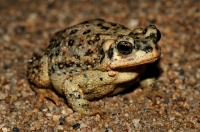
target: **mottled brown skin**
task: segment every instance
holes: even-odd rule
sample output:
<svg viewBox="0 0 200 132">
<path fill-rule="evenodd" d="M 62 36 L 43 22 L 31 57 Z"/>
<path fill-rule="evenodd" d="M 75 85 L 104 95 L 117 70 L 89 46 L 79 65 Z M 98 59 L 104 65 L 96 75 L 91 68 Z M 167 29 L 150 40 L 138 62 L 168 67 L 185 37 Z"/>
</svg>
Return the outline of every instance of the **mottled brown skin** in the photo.
<svg viewBox="0 0 200 132">
<path fill-rule="evenodd" d="M 58 105 L 60 104 L 58 96 L 51 89 L 55 90 L 60 94 L 65 96 L 69 105 L 76 111 L 82 114 L 93 115 L 102 112 L 106 110 L 91 105 L 89 100 L 99 99 L 105 96 L 109 96 L 117 94 L 139 81 L 140 75 L 145 71 L 146 64 L 151 63 L 157 60 L 161 53 L 161 49 L 157 44 L 161 36 L 159 32 L 154 25 L 150 25 L 145 28 L 138 28 L 134 30 L 131 30 L 121 25 L 104 21 L 100 19 L 96 19 L 87 21 L 58 32 L 53 37 L 50 42 L 50 45 L 42 55 L 34 55 L 29 62 L 28 69 L 28 78 L 32 87 L 39 95 L 39 100 L 42 101 L 42 99 L 46 97 L 51 99 Z M 143 80 L 142 82 L 142 86 L 147 87 L 151 86 L 152 79 L 148 79 L 147 81 Z"/>
</svg>

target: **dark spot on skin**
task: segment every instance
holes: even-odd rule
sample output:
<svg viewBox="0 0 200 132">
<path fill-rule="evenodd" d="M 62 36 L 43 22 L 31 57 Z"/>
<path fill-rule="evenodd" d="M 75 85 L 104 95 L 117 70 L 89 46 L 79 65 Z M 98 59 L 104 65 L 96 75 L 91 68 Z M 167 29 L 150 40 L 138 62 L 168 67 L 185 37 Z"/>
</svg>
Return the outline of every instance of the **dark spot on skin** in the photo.
<svg viewBox="0 0 200 132">
<path fill-rule="evenodd" d="M 148 41 L 143 40 L 145 41 L 140 41 L 143 45 L 147 45 L 148 43 Z"/>
<path fill-rule="evenodd" d="M 74 40 L 72 39 L 71 38 L 68 42 L 69 47 L 70 46 L 73 46 L 74 44 Z"/>
<path fill-rule="evenodd" d="M 66 66 L 64 67 L 72 67 L 74 63 L 75 62 L 68 62 L 67 64 L 67 61 L 64 65 Z"/>
<path fill-rule="evenodd" d="M 102 23 L 98 23 L 97 26 L 102 27 L 103 26 Z"/>
<path fill-rule="evenodd" d="M 66 72 L 64 72 L 62 73 L 66 75 Z"/>
<path fill-rule="evenodd" d="M 129 41 L 131 39 L 129 38 L 125 38 L 126 41 Z"/>
<path fill-rule="evenodd" d="M 96 34 L 94 40 L 95 42 L 100 40 L 100 34 Z"/>
<path fill-rule="evenodd" d="M 87 107 L 90 105 L 88 104 L 82 104 L 81 107 L 84 107 L 82 108 Z"/>
<path fill-rule="evenodd" d="M 82 48 L 82 44 L 83 43 L 80 43 L 77 45 L 79 48 Z M 81 47 L 80 47 L 80 46 L 81 46 Z"/>
<path fill-rule="evenodd" d="M 60 52 L 59 48 L 57 51 L 56 49 L 55 55 L 58 56 Z"/>
<path fill-rule="evenodd" d="M 107 53 L 108 54 L 108 58 L 111 59 L 113 56 L 113 48 L 110 48 Z"/>
<path fill-rule="evenodd" d="M 151 33 L 150 36 L 151 37 L 153 38 L 156 37 L 154 33 Z"/>
<path fill-rule="evenodd" d="M 65 64 L 66 67 L 70 67 L 70 64 Z"/>
<path fill-rule="evenodd" d="M 32 68 L 30 73 L 33 74 L 35 74 L 35 71 L 38 69 L 32 70 Z"/>
<path fill-rule="evenodd" d="M 118 25 L 114 23 L 111 23 L 111 25 L 115 27 L 116 26 Z"/>
<path fill-rule="evenodd" d="M 91 32 L 91 30 L 87 30 L 83 32 L 83 35 L 87 34 Z"/>
<path fill-rule="evenodd" d="M 103 49 L 101 49 L 100 54 L 103 56 L 105 56 L 105 54 Z"/>
<path fill-rule="evenodd" d="M 81 67 L 80 63 L 79 63 L 75 65 L 78 67 Z"/>
<path fill-rule="evenodd" d="M 119 29 L 119 27 L 115 26 L 117 27 L 113 28 L 113 30 L 118 31 Z"/>
<path fill-rule="evenodd" d="M 141 46 L 140 45 L 139 41 L 138 40 L 134 40 L 134 48 L 137 50 L 139 50 Z"/>
<path fill-rule="evenodd" d="M 49 57 L 51 58 L 49 59 L 52 59 L 54 55 L 53 53 L 50 53 Z M 45 52 L 45 54 L 46 54 L 46 53 Z"/>
<path fill-rule="evenodd" d="M 91 66 L 93 68 L 94 67 L 94 63 L 90 62 L 87 60 L 85 63 L 86 66 Z"/>
<path fill-rule="evenodd" d="M 105 56 L 105 53 L 103 49 L 101 49 L 100 54 L 101 54 L 100 63 L 101 63 Z"/>
<path fill-rule="evenodd" d="M 60 45 L 62 39 L 63 40 L 65 36 L 64 32 L 65 34 L 66 29 L 63 30 L 59 31 L 55 33 L 53 37 L 51 38 L 50 43 L 47 49 L 47 51 L 53 48 L 54 47 L 56 47 Z"/>
<path fill-rule="evenodd" d="M 154 43 L 157 43 L 157 38 L 155 34 L 153 33 L 151 33 L 149 37 L 148 35 L 145 39 L 149 39 L 153 40 Z"/>
<path fill-rule="evenodd" d="M 128 28 L 122 25 L 121 24 L 123 30 L 124 29 L 128 29 Z"/>
<path fill-rule="evenodd" d="M 57 76 L 63 75 L 61 73 L 57 73 Z"/>
<path fill-rule="evenodd" d="M 55 73 L 55 70 L 53 66 L 51 66 L 51 72 L 54 73 Z"/>
<path fill-rule="evenodd" d="M 53 39 L 50 41 L 50 45 L 52 45 L 52 47 L 56 47 L 60 46 L 60 42 L 56 42 L 58 41 Z"/>
<path fill-rule="evenodd" d="M 93 51 L 89 49 L 88 51 L 87 49 L 87 53 L 86 51 L 85 56 L 89 56 L 94 53 L 93 52 Z"/>
<path fill-rule="evenodd" d="M 133 37 L 136 39 L 139 39 L 139 35 L 142 35 L 139 33 L 133 33 Z"/>
<path fill-rule="evenodd" d="M 103 78 L 99 78 L 101 82 L 102 80 L 103 82 Z"/>
<path fill-rule="evenodd" d="M 70 35 L 74 34 L 79 30 L 75 29 L 73 30 L 68 34 Z"/>
<path fill-rule="evenodd" d="M 70 98 L 76 99 L 80 99 L 81 98 L 80 94 L 77 95 L 75 94 L 79 92 L 75 91 L 77 92 L 73 91 L 73 94 L 69 94 Z"/>
<path fill-rule="evenodd" d="M 140 39 L 139 35 L 138 37 L 134 37 L 134 39 Z"/>
<path fill-rule="evenodd" d="M 118 38 L 121 39 L 122 39 L 124 35 L 118 35 Z"/>
<path fill-rule="evenodd" d="M 108 30 L 109 28 L 110 27 L 102 26 L 101 29 L 103 29 Z"/>
<path fill-rule="evenodd" d="M 94 43 L 94 41 L 93 40 L 89 40 L 88 43 L 89 45 L 93 45 Z"/>
<path fill-rule="evenodd" d="M 134 35 L 134 34 L 135 33 L 131 32 L 127 35 L 131 36 Z"/>
<path fill-rule="evenodd" d="M 63 69 L 64 66 L 63 63 L 58 63 L 58 67 L 59 69 Z"/>
<path fill-rule="evenodd" d="M 146 34 L 147 30 L 147 28 L 145 28 L 142 33 L 142 34 Z"/>
<path fill-rule="evenodd" d="M 100 59 L 98 58 L 92 58 L 96 61 Z"/>
<path fill-rule="evenodd" d="M 101 23 L 99 23 L 96 25 L 102 29 L 107 30 L 109 29 L 109 27 L 101 25 L 103 24 Z"/>
<path fill-rule="evenodd" d="M 148 53 L 153 51 L 153 48 L 150 46 L 148 46 L 143 49 L 146 53 Z"/>
<path fill-rule="evenodd" d="M 75 124 L 71 127 L 75 130 L 78 130 L 76 129 L 80 128 L 80 124 L 78 123 Z"/>
</svg>

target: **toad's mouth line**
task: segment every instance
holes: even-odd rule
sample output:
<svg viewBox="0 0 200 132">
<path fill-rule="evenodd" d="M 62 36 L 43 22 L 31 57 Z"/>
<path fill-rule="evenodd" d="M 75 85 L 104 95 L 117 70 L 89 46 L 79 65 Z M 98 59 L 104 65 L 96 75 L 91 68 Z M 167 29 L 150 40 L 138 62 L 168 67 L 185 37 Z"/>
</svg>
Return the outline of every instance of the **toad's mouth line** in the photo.
<svg viewBox="0 0 200 132">
<path fill-rule="evenodd" d="M 161 55 L 159 55 L 153 58 L 142 61 L 133 63 L 131 64 L 124 65 L 122 66 L 123 65 L 119 66 L 114 66 L 112 67 L 111 65 L 110 69 L 119 69 L 132 67 L 146 64 L 155 62 L 159 57 Z"/>
</svg>

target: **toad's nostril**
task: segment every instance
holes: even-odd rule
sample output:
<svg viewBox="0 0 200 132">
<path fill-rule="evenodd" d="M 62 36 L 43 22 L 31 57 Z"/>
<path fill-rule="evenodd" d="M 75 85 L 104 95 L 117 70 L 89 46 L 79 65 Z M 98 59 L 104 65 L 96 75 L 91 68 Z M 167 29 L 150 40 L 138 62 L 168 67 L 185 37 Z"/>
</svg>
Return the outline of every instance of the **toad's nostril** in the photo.
<svg viewBox="0 0 200 132">
<path fill-rule="evenodd" d="M 147 54 L 148 53 L 153 51 L 153 48 L 150 46 L 148 46 L 144 48 L 144 50 Z"/>
</svg>

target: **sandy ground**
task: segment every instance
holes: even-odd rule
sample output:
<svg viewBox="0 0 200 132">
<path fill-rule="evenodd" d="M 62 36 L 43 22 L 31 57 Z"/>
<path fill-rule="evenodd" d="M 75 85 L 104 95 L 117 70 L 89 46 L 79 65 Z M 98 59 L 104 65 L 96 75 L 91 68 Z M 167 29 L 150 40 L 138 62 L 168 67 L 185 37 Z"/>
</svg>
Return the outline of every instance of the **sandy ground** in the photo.
<svg viewBox="0 0 200 132">
<path fill-rule="evenodd" d="M 138 0 L 133 1 L 125 0 L 104 0 L 100 1 L 90 0 L 77 0 L 71 1 L 57 0 L 48 0 L 44 1 L 38 0 L 1 0 L 0 3 L 0 132 L 26 132 L 30 131 L 37 132 L 66 132 L 71 131 L 76 132 L 132 132 L 136 131 L 151 132 L 196 132 L 200 131 L 200 0 L 181 0 L 183 1 L 170 0 L 166 1 L 162 0 L 150 0 L 152 1 Z M 57 31 L 86 20 L 94 18 L 102 18 L 108 21 L 119 23 L 133 29 L 137 27 L 143 27 L 154 23 L 163 35 L 159 43 L 162 48 L 162 55 L 158 63 L 160 73 L 157 78 L 156 89 L 165 94 L 165 98 L 157 98 L 156 105 L 152 105 L 152 101 L 147 98 L 139 102 L 135 97 L 136 92 L 142 92 L 140 86 L 134 86 L 132 91 L 112 97 L 107 97 L 93 103 L 108 109 L 110 111 L 104 115 L 88 116 L 83 116 L 75 112 L 66 104 L 65 100 L 61 96 L 62 104 L 59 108 L 51 101 L 46 99 L 42 102 L 38 102 L 37 95 L 33 92 L 28 83 L 26 75 L 27 67 L 27 63 L 33 53 L 45 49 L 52 35 Z"/>
</svg>

